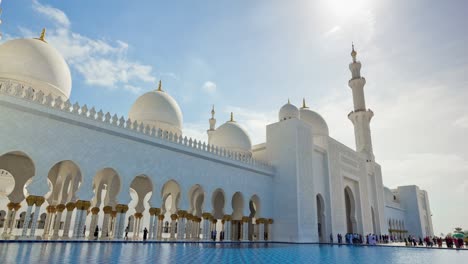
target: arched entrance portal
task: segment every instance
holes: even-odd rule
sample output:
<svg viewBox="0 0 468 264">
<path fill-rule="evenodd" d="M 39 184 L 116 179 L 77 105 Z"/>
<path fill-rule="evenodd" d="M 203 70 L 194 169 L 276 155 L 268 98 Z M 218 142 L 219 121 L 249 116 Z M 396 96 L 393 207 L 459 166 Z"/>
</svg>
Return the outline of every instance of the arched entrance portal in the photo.
<svg viewBox="0 0 468 264">
<path fill-rule="evenodd" d="M 319 193 L 316 197 L 317 218 L 317 225 L 319 242 L 323 243 L 326 242 L 326 236 L 325 229 L 326 231 L 325 224 L 325 204 L 323 198 Z"/>
<path fill-rule="evenodd" d="M 347 233 L 353 233 L 357 232 L 356 224 L 355 207 L 355 201 L 354 196 L 351 189 L 347 186 L 344 190 L 345 203 L 346 213 L 346 221 Z"/>
</svg>

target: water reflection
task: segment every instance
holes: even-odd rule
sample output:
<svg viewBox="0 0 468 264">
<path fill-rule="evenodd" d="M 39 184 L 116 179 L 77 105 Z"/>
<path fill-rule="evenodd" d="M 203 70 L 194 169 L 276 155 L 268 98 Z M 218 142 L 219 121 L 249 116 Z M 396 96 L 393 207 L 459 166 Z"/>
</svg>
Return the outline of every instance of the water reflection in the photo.
<svg viewBox="0 0 468 264">
<path fill-rule="evenodd" d="M 268 244 L 243 244 L 239 243 L 225 244 L 206 244 L 189 243 L 185 244 L 149 243 L 144 244 L 140 243 L 0 243 L 0 263 L 131 263 L 149 262 L 160 263 L 262 263 L 320 263 L 324 264 L 335 263 L 359 263 L 368 264 L 377 262 L 382 263 L 414 263 L 415 259 L 418 263 L 448 263 L 455 262 L 462 263 L 468 259 L 468 251 L 378 247 L 333 246 L 315 245 Z"/>
</svg>

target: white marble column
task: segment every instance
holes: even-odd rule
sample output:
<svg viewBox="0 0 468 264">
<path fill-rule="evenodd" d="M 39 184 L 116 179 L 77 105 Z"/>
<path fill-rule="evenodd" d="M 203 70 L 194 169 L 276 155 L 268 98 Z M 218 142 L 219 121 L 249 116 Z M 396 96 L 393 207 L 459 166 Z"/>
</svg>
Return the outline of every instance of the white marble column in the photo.
<svg viewBox="0 0 468 264">
<path fill-rule="evenodd" d="M 156 239 L 158 240 L 162 240 L 162 236 L 163 226 L 164 215 L 162 214 L 161 213 L 158 217 L 157 231 L 157 235 Z"/>
<path fill-rule="evenodd" d="M 135 213 L 134 215 L 135 219 L 135 223 L 134 227 L 133 238 L 135 240 L 139 240 L 139 235 L 141 227 L 141 220 L 143 215 L 141 214 L 143 213 Z"/>
<path fill-rule="evenodd" d="M 232 228 L 231 221 L 231 217 L 230 217 L 226 219 L 225 226 L 225 237 L 224 237 L 226 241 L 231 241 L 231 232 L 232 234 L 231 229 Z"/>
<path fill-rule="evenodd" d="M 75 208 L 75 203 L 71 202 L 70 202 L 66 204 L 67 213 L 66 213 L 64 225 L 62 239 L 68 239 L 70 230 L 71 222 L 73 211 Z"/>
<path fill-rule="evenodd" d="M 171 217 L 170 234 L 170 239 L 173 240 L 175 239 L 176 228 L 176 224 L 178 216 L 176 214 L 172 214 Z"/>
<path fill-rule="evenodd" d="M 156 208 L 150 208 L 149 210 L 150 216 L 150 220 L 148 234 L 148 239 L 150 240 L 154 240 L 155 238 L 155 233 L 154 228 L 155 230 L 155 218 Z"/>
<path fill-rule="evenodd" d="M 186 218 L 187 212 L 183 210 L 179 210 L 178 214 L 178 218 L 177 235 L 177 240 L 184 240 L 185 236 L 185 232 L 186 232 L 185 228 Z"/>
<path fill-rule="evenodd" d="M 31 229 L 29 237 L 31 239 L 36 239 L 35 232 L 36 232 L 37 224 L 40 212 L 41 205 L 45 202 L 45 198 L 43 197 L 41 197 L 37 196 L 35 202 L 35 210 L 34 215 L 32 220 Z"/>
<path fill-rule="evenodd" d="M 242 220 L 242 239 L 243 241 L 247 241 L 249 240 L 248 235 L 248 223 L 250 219 L 249 217 L 243 217 Z"/>
<path fill-rule="evenodd" d="M 195 234 L 196 240 L 200 240 L 201 224 L 201 219 L 199 216 L 196 221 L 196 227 Z"/>
<path fill-rule="evenodd" d="M 92 215 L 91 216 L 91 221 L 89 227 L 89 233 L 88 238 L 91 239 L 98 239 L 94 237 L 94 233 L 97 225 L 99 221 L 99 213 L 100 209 L 97 207 L 93 207 L 91 210 Z M 98 236 L 99 238 L 99 233 Z"/>
<path fill-rule="evenodd" d="M 26 213 L 24 222 L 23 227 L 21 238 L 23 238 L 23 239 L 28 237 L 27 233 L 29 228 L 29 223 L 31 219 L 31 215 L 33 206 L 35 204 L 36 198 L 35 196 L 28 196 L 26 199 L 27 205 L 28 205 Z"/>
<path fill-rule="evenodd" d="M 50 205 L 46 207 L 46 209 L 47 213 L 45 221 L 44 230 L 42 237 L 44 239 L 49 239 L 49 233 L 51 228 L 53 228 L 52 225 L 52 221 L 54 218 L 54 217 L 56 210 L 55 206 L 51 205 Z"/>
<path fill-rule="evenodd" d="M 125 222 L 125 217 L 126 213 L 128 210 L 128 205 L 121 204 L 117 204 L 119 205 L 116 205 L 116 209 L 117 213 L 116 218 L 114 236 L 115 239 L 121 239 L 123 238 L 123 234 L 125 227 L 124 228 Z"/>
<path fill-rule="evenodd" d="M 272 238 L 272 232 L 273 228 L 272 230 L 273 219 L 268 219 L 266 226 L 267 239 L 268 241 L 272 240 L 273 236 Z"/>
<path fill-rule="evenodd" d="M 91 204 L 89 201 L 79 200 L 76 203 L 76 211 L 74 227 L 73 238 L 78 239 L 83 238 L 85 235 L 85 224 L 87 213 L 87 211 Z"/>
<path fill-rule="evenodd" d="M 55 240 L 56 239 L 58 239 L 59 235 L 60 226 L 61 222 L 62 214 L 66 207 L 64 204 L 60 204 L 56 206 L 56 212 L 53 227 L 53 233 L 51 238 Z"/>
<path fill-rule="evenodd" d="M 8 207 L 8 211 L 6 215 L 6 219 L 4 223 L 4 230 L 2 234 L 3 239 L 8 237 L 8 232 L 10 227 L 11 221 L 13 215 L 14 207 L 14 203 L 9 202 L 7 206 Z"/>
<path fill-rule="evenodd" d="M 104 213 L 102 229 L 101 234 L 101 238 L 102 240 L 106 240 L 109 239 L 110 231 L 109 229 L 110 215 L 112 211 L 112 207 L 110 206 L 105 206 L 103 209 Z"/>
<path fill-rule="evenodd" d="M 208 241 L 210 238 L 210 222 L 211 214 L 209 213 L 204 213 L 202 214 L 203 220 L 203 230 L 202 228 L 203 239 L 204 241 Z"/>
<path fill-rule="evenodd" d="M 190 240 L 192 236 L 192 226 L 193 222 L 192 220 L 193 216 L 191 214 L 187 214 L 186 216 L 185 231 L 185 240 Z"/>
<path fill-rule="evenodd" d="M 258 240 L 260 241 L 264 241 L 265 239 L 264 240 L 265 234 L 265 230 L 264 225 L 265 227 L 265 221 L 266 219 L 261 218 L 258 225 Z"/>
</svg>

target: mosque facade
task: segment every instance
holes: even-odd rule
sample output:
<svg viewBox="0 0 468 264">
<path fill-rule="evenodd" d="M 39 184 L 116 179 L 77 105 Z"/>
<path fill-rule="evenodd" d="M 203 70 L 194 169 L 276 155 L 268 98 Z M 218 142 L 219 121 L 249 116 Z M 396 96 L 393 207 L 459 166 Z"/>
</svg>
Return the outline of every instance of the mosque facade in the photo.
<svg viewBox="0 0 468 264">
<path fill-rule="evenodd" d="M 360 74 L 361 65 L 353 46 L 350 66 L 351 78 L 348 84 L 352 92 L 354 106 L 348 117 L 354 126 L 356 148 L 352 149 L 329 136 L 328 124 L 318 113 L 307 107 L 305 100 L 300 108 L 288 102 L 279 109 L 278 122 L 266 125 L 266 142 L 253 146 L 249 136 L 232 114 L 228 121 L 218 126 L 213 108 L 208 125 L 208 142 L 184 136 L 182 110 L 160 82 L 157 89 L 141 95 L 129 110 L 128 117 L 119 116 L 82 103 L 69 101 L 72 84 L 70 71 L 62 55 L 46 41 L 44 31 L 38 39 L 13 39 L 0 45 L 0 230 L 2 239 L 95 239 L 94 231 L 97 226 L 99 240 L 141 239 L 141 231 L 147 227 L 150 240 L 208 240 L 216 230 L 216 240 L 265 240 L 299 242 L 330 242 L 330 235 L 351 233 L 366 234 L 391 234 L 399 236 L 432 236 L 433 232 L 428 194 L 416 186 L 401 186 L 393 190 L 384 187 L 380 165 L 376 161 L 373 153 L 370 124 L 374 112 L 366 107 L 364 92 L 365 79 Z"/>
</svg>

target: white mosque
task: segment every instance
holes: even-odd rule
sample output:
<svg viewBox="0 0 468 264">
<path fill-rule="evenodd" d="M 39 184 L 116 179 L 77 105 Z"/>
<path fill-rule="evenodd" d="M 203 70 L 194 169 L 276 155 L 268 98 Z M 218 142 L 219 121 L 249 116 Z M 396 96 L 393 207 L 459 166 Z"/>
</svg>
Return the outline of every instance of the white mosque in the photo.
<svg viewBox="0 0 468 264">
<path fill-rule="evenodd" d="M 330 137 L 326 121 L 304 103 L 299 108 L 289 102 L 280 108 L 277 122 L 266 125 L 266 142 L 253 146 L 247 132 L 231 113 L 231 119 L 217 127 L 214 108 L 209 119 L 208 142 L 184 136 L 182 111 L 177 103 L 160 83 L 158 89 L 141 95 L 132 106 L 126 118 L 69 99 L 72 88 L 71 72 L 63 57 L 46 39 L 44 30 L 39 38 L 8 40 L 0 46 L 0 239 L 97 239 L 103 240 L 142 239 L 142 230 L 147 227 L 149 240 L 208 240 L 215 229 L 217 240 L 237 241 L 262 240 L 301 242 L 330 242 L 330 235 L 351 233 L 368 234 L 391 234 L 403 237 L 433 235 L 428 193 L 415 186 L 403 186 L 390 190 L 383 185 L 380 165 L 375 160 L 372 147 L 370 124 L 373 112 L 366 107 L 363 87 L 367 81 L 360 74 L 361 64 L 353 47 L 350 64 L 351 78 L 348 84 L 352 92 L 354 107 L 348 116 L 354 126 L 356 149 L 352 149 Z M 97 225 L 99 230 L 97 238 L 93 235 Z"/>
</svg>

